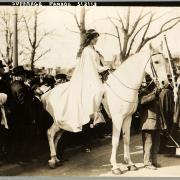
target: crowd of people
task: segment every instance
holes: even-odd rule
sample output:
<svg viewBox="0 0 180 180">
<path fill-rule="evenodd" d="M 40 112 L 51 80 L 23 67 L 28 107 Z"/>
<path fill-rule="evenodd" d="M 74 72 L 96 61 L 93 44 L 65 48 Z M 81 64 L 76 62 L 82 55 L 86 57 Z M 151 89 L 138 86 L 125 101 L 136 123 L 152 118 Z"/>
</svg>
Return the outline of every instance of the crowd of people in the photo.
<svg viewBox="0 0 180 180">
<path fill-rule="evenodd" d="M 23 158 L 23 155 L 27 157 L 27 153 L 33 153 L 26 151 L 34 149 L 31 145 L 37 141 L 47 140 L 46 134 L 47 130 L 53 124 L 53 119 L 59 121 L 62 117 L 70 120 L 60 124 L 63 129 L 73 132 L 78 132 L 82 131 L 82 125 L 86 133 L 85 143 L 87 152 L 90 152 L 90 141 L 88 138 L 90 124 L 94 126 L 95 122 L 91 122 L 91 116 L 93 113 L 94 119 L 98 118 L 94 115 L 101 115 L 100 122 L 105 122 L 103 115 L 107 117 L 100 104 L 103 97 L 103 83 L 107 78 L 109 67 L 104 66 L 101 61 L 102 56 L 94 47 L 97 41 L 99 35 L 94 29 L 87 31 L 84 44 L 80 49 L 77 56 L 79 62 L 68 85 L 69 78 L 64 74 L 57 74 L 55 77 L 51 75 L 37 75 L 32 71 L 23 69 L 23 66 L 18 66 L 12 69 L 12 71 L 5 73 L 5 66 L 0 60 L 0 99 L 1 113 L 0 136 L 0 159 L 7 157 Z M 141 123 L 138 129 L 142 129 L 142 138 L 144 154 L 144 164 L 146 168 L 153 169 L 157 169 L 160 165 L 157 159 L 157 155 L 159 151 L 163 151 L 169 141 L 168 135 L 174 133 L 174 126 L 179 127 L 180 120 L 179 109 L 180 94 L 178 90 L 178 98 L 175 109 L 174 102 L 174 97 L 171 77 L 169 77 L 169 84 L 162 83 L 161 87 L 157 86 L 156 82 L 153 82 L 150 76 L 146 75 L 146 83 L 140 88 L 139 95 L 139 106 L 137 112 Z M 46 103 L 47 107 L 45 110 L 41 101 L 41 97 L 46 93 L 50 100 L 56 93 L 58 98 Z M 51 93 L 51 89 L 63 83 L 67 84 L 61 93 L 56 87 Z M 69 98 L 64 98 L 64 92 L 67 92 Z M 99 136 L 104 135 L 105 130 L 101 128 L 103 133 Z M 98 133 L 99 129 L 93 134 Z M 101 73 L 101 79 L 98 73 Z M 73 106 L 74 111 L 71 110 Z"/>
<path fill-rule="evenodd" d="M 33 151 L 37 151 L 37 149 L 32 149 L 36 146 L 31 146 L 35 143 L 39 144 L 43 141 L 47 141 L 46 132 L 51 125 L 53 121 L 50 115 L 44 109 L 40 99 L 40 96 L 52 88 L 58 83 L 62 83 L 68 80 L 66 75 L 62 74 L 59 74 L 55 77 L 48 75 L 36 75 L 33 71 L 25 70 L 23 66 L 18 66 L 12 69 L 13 70 L 5 73 L 5 65 L 0 60 L 0 88 L 1 106 L 1 110 L 0 137 L 0 157 L 1 161 L 7 160 L 18 159 L 22 159 L 26 157 L 28 153 L 32 153 Z M 5 101 L 3 97 L 4 93 L 7 96 Z"/>
</svg>

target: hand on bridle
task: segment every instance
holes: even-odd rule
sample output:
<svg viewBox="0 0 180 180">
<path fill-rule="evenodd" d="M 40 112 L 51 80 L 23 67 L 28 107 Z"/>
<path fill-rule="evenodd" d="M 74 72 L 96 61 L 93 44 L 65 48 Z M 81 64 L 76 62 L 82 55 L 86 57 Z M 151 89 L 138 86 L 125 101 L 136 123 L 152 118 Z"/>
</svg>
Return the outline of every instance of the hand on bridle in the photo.
<svg viewBox="0 0 180 180">
<path fill-rule="evenodd" d="M 160 84 L 157 78 L 156 80 L 155 78 L 154 82 L 157 88 L 161 87 L 160 86 Z"/>
<path fill-rule="evenodd" d="M 157 87 L 156 87 L 154 91 L 156 97 L 159 96 L 160 92 L 161 92 L 161 88 Z"/>
</svg>

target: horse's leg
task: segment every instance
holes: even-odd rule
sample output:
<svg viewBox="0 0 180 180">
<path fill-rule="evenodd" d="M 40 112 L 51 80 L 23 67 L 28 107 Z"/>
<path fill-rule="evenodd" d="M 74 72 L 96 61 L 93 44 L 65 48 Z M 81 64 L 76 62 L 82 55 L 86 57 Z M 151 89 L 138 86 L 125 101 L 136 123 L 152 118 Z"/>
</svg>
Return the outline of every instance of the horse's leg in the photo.
<svg viewBox="0 0 180 180">
<path fill-rule="evenodd" d="M 113 127 L 112 138 L 112 150 L 111 157 L 110 161 L 112 166 L 112 172 L 115 174 L 120 174 L 123 172 L 119 169 L 121 168 L 118 168 L 117 163 L 117 154 L 119 143 L 120 134 L 121 130 L 122 124 L 124 117 L 122 116 L 118 113 L 114 114 L 112 114 Z"/>
<path fill-rule="evenodd" d="M 57 137 L 56 135 L 54 142 L 55 146 L 55 150 L 57 153 L 57 146 L 60 139 L 61 138 L 64 131 L 65 130 L 59 129 L 61 130 L 57 132 Z M 57 157 L 56 155 L 56 162 L 59 163 L 60 161 Z"/>
<path fill-rule="evenodd" d="M 110 110 L 109 109 L 107 101 L 107 97 L 105 93 L 104 95 L 104 98 L 102 98 L 102 103 L 105 110 L 109 118 L 111 118 Z"/>
<path fill-rule="evenodd" d="M 58 124 L 54 122 L 52 125 L 47 131 L 48 140 L 49 144 L 50 150 L 51 159 L 48 161 L 50 169 L 51 168 L 55 168 L 56 161 L 57 159 L 56 155 L 55 142 L 54 143 L 55 136 L 58 131 L 60 131 L 60 128 Z"/>
<path fill-rule="evenodd" d="M 123 134 L 124 150 L 124 162 L 128 165 L 128 169 L 132 171 L 135 170 L 137 170 L 137 168 L 132 161 L 130 155 L 130 130 L 132 118 L 132 115 L 129 115 L 123 122 L 122 128 Z"/>
</svg>

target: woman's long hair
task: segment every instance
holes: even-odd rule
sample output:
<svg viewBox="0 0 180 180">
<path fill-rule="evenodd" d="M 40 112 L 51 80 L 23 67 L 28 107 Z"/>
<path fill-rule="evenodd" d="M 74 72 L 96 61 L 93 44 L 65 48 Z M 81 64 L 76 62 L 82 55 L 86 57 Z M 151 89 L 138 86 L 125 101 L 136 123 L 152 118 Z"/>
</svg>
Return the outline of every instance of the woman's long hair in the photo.
<svg viewBox="0 0 180 180">
<path fill-rule="evenodd" d="M 84 48 L 90 44 L 91 40 L 99 36 L 99 32 L 98 34 L 94 29 L 89 29 L 89 30 L 85 32 L 85 36 L 84 41 L 81 45 L 79 50 L 77 54 L 77 57 L 81 57 L 82 51 L 83 53 Z"/>
</svg>

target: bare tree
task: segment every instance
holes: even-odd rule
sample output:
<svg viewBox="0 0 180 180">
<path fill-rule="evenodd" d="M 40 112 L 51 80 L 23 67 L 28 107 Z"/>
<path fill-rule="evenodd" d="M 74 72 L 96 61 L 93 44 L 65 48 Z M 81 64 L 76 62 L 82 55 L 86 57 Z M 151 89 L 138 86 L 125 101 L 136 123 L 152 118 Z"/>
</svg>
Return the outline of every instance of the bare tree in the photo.
<svg viewBox="0 0 180 180">
<path fill-rule="evenodd" d="M 125 19 L 120 15 L 118 11 L 117 12 L 117 17 L 108 17 L 108 18 L 113 26 L 115 27 L 116 31 L 116 35 L 108 33 L 105 33 L 113 36 L 117 38 L 119 42 L 120 50 L 120 58 L 123 62 L 125 60 L 132 54 L 139 52 L 150 40 L 154 39 L 162 34 L 176 26 L 180 21 L 180 17 L 174 17 L 164 21 L 160 26 L 158 32 L 154 32 L 154 34 L 148 36 L 148 32 L 154 21 L 156 21 L 162 17 L 164 16 L 155 17 L 155 13 L 150 12 L 152 11 L 146 12 L 144 14 L 143 9 L 142 9 L 137 17 L 134 22 L 129 21 L 132 17 L 131 12 L 132 12 L 130 7 L 128 7 Z M 135 41 L 137 46 L 133 47 L 135 43 Z M 120 32 L 122 32 L 122 34 L 120 37 Z"/>
<path fill-rule="evenodd" d="M 10 67 L 12 64 L 13 48 L 13 39 L 12 37 L 13 33 L 11 25 L 11 16 L 10 12 L 4 10 L 1 12 L 0 19 L 0 26 L 1 26 L 0 30 L 2 35 L 1 40 L 0 56 L 1 56 L 3 60 L 6 64 L 6 65 Z"/>
<path fill-rule="evenodd" d="M 74 13 L 66 10 L 65 9 L 61 9 L 61 11 L 63 11 L 71 15 L 74 19 L 76 23 L 77 27 L 79 31 L 72 30 L 68 29 L 69 31 L 80 34 L 80 47 L 81 45 L 84 41 L 84 39 L 85 35 L 84 37 L 86 30 L 86 25 L 85 21 L 86 17 L 86 13 L 89 11 L 86 9 L 85 10 L 85 6 L 81 6 L 80 9 L 80 13 L 79 20 L 76 12 L 76 8 Z"/>
<path fill-rule="evenodd" d="M 14 14 L 13 15 L 12 11 L 13 13 L 12 8 L 4 8 L 6 9 L 1 9 L 0 14 L 0 32 L 1 40 L 0 51 L 0 55 L 5 64 L 11 69 L 12 68 L 13 56 L 13 32 L 14 34 L 13 27 L 13 18 L 12 18 Z M 24 44 L 19 41 L 18 42 L 19 49 L 18 51 L 18 55 L 23 61 L 24 59 Z M 18 32 L 21 33 L 23 32 L 23 28 L 21 22 L 22 18 L 21 14 L 18 18 Z"/>
<path fill-rule="evenodd" d="M 38 34 L 38 26 L 39 28 L 38 21 L 38 15 L 42 12 L 35 9 L 34 12 L 33 16 L 29 17 L 31 18 L 26 18 L 24 15 L 23 17 L 26 29 L 28 40 L 30 47 L 26 47 L 26 51 L 27 49 L 30 53 L 30 58 L 31 70 L 34 70 L 34 63 L 44 56 L 45 55 L 50 51 L 50 48 L 49 48 L 42 52 L 39 51 L 40 45 L 45 38 L 46 37 L 52 33 L 51 31 L 47 32 L 44 32 L 42 35 Z M 33 27 L 31 27 L 30 22 L 32 17 L 33 19 Z"/>
</svg>

